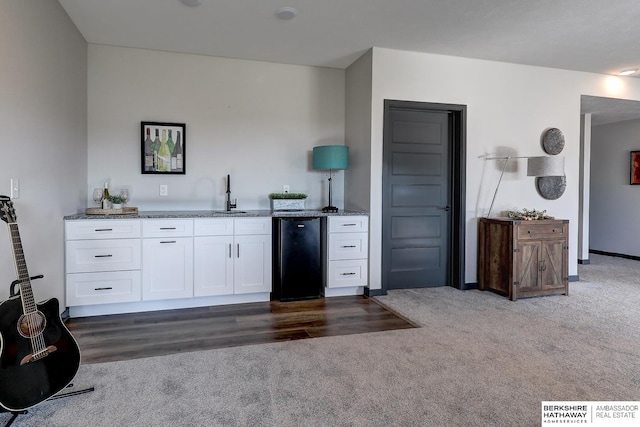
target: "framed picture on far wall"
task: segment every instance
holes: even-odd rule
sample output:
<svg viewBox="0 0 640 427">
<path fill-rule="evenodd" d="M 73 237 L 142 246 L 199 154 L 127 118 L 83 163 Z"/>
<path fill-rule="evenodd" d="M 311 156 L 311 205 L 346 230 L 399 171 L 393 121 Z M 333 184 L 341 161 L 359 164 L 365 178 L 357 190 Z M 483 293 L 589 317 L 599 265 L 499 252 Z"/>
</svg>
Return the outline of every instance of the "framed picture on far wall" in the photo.
<svg viewBox="0 0 640 427">
<path fill-rule="evenodd" d="M 630 156 L 630 185 L 640 185 L 640 151 L 631 151 Z"/>
<path fill-rule="evenodd" d="M 141 122 L 141 174 L 185 174 L 186 144 L 185 123 Z"/>
</svg>

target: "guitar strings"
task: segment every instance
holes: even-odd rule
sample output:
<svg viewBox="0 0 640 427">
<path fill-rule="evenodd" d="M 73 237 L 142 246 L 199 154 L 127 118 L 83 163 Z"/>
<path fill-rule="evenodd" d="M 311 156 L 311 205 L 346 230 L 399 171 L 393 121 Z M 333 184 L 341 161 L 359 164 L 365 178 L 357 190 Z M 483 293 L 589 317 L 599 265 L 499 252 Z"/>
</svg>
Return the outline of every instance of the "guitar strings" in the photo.
<svg viewBox="0 0 640 427">
<path fill-rule="evenodd" d="M 13 243 L 14 256 L 16 263 L 16 268 L 20 282 L 20 292 L 23 309 L 23 313 L 27 323 L 33 353 L 32 356 L 36 359 L 46 355 L 46 345 L 43 336 L 44 325 L 42 321 L 33 297 L 30 284 L 30 277 L 28 272 L 19 234 L 16 223 L 11 223 L 9 227 Z"/>
</svg>

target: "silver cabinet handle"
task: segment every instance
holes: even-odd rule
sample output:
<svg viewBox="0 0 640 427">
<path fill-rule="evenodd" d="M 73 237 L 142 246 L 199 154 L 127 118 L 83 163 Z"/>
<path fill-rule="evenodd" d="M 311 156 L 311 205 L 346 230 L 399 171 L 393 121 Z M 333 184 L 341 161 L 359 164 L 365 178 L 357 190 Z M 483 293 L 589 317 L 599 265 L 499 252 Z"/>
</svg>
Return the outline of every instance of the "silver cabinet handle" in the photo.
<svg viewBox="0 0 640 427">
<path fill-rule="evenodd" d="M 161 244 L 169 244 L 176 243 L 175 239 L 174 241 L 160 241 Z"/>
<path fill-rule="evenodd" d="M 104 229 L 96 229 L 93 231 L 100 232 L 113 231 L 113 229 L 111 228 L 106 228 Z"/>
<path fill-rule="evenodd" d="M 176 227 L 160 227 L 160 230 L 176 230 Z"/>
<path fill-rule="evenodd" d="M 354 223 L 349 223 L 347 224 L 342 224 L 343 227 L 352 227 L 358 225 Z"/>
<path fill-rule="evenodd" d="M 232 245 L 230 242 L 228 246 L 229 252 L 229 258 L 232 258 Z"/>
<path fill-rule="evenodd" d="M 239 242 L 237 245 L 237 258 L 238 258 L 240 257 L 239 252 Z"/>
<path fill-rule="evenodd" d="M 93 257 L 98 258 L 108 258 L 114 256 L 111 254 L 104 254 L 102 255 L 96 255 Z"/>
<path fill-rule="evenodd" d="M 356 273 L 352 272 L 348 273 L 342 273 L 340 274 L 344 276 L 351 275 L 356 275 Z"/>
<path fill-rule="evenodd" d="M 94 288 L 95 291 L 110 290 L 114 289 L 111 287 L 100 287 L 98 288 Z"/>
<path fill-rule="evenodd" d="M 344 246 L 340 246 L 343 248 L 356 248 L 356 245 L 346 245 Z"/>
</svg>

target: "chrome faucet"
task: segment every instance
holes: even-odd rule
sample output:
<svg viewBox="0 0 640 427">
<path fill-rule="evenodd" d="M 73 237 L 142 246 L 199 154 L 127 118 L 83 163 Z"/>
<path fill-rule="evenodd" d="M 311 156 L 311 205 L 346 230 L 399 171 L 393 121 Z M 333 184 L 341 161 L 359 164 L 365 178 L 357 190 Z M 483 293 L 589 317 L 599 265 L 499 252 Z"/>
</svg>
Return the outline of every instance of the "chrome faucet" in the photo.
<svg viewBox="0 0 640 427">
<path fill-rule="evenodd" d="M 227 187 L 226 192 L 227 196 L 226 205 L 226 211 L 229 212 L 233 209 L 237 207 L 237 200 L 236 198 L 232 204 L 231 202 L 230 180 L 230 175 L 228 173 L 227 178 Z"/>
</svg>

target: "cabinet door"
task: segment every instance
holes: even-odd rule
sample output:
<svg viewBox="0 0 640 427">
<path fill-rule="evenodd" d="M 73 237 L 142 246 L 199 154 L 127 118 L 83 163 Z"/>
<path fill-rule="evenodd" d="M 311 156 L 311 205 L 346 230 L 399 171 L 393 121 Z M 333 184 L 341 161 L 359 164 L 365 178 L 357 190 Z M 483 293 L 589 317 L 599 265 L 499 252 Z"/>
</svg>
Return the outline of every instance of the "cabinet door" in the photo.
<svg viewBox="0 0 640 427">
<path fill-rule="evenodd" d="M 234 262 L 233 255 L 233 236 L 213 236 L 211 237 L 196 237 L 194 240 L 194 296 L 227 295 L 233 294 L 233 266 Z"/>
<path fill-rule="evenodd" d="M 548 289 L 565 288 L 565 282 L 564 277 L 567 276 L 565 264 L 564 249 L 565 244 L 563 240 L 558 240 L 556 241 L 543 241 L 541 246 L 543 252 L 541 266 L 541 285 L 542 289 Z"/>
<path fill-rule="evenodd" d="M 193 238 L 158 238 L 156 239 L 143 239 L 143 262 L 142 266 L 143 278 L 143 300 L 154 300 L 193 297 Z"/>
<path fill-rule="evenodd" d="M 517 251 L 514 257 L 514 280 L 518 282 L 517 286 L 518 292 L 536 291 L 541 289 L 540 284 L 540 279 L 539 275 L 541 256 L 540 252 L 541 248 L 541 241 L 522 241 L 517 244 Z"/>
<path fill-rule="evenodd" d="M 272 288 L 272 258 L 271 235 L 247 235 L 247 236 L 235 236 L 234 285 L 234 293 L 239 294 L 265 292 L 271 292 Z"/>
</svg>

